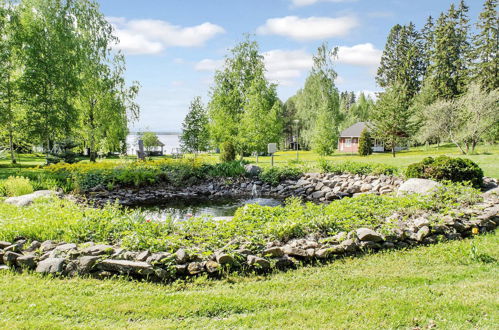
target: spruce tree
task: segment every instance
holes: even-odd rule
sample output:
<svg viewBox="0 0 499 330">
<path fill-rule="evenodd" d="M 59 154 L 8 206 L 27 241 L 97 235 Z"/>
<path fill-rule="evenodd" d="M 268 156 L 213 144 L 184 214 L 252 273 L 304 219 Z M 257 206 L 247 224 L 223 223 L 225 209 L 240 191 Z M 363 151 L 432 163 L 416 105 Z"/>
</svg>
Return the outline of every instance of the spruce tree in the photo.
<svg viewBox="0 0 499 330">
<path fill-rule="evenodd" d="M 482 86 L 487 92 L 499 88 L 499 17 L 497 13 L 498 0 L 486 0 L 483 6 L 483 10 L 480 14 L 476 25 L 478 33 L 473 39 L 475 61 L 474 62 L 474 76 L 480 81 Z"/>
<path fill-rule="evenodd" d="M 208 124 L 208 119 L 206 111 L 203 106 L 200 97 L 195 97 L 190 105 L 189 111 L 182 124 L 182 132 L 180 139 L 181 149 L 185 152 L 196 152 L 208 150 L 209 143 Z"/>
<path fill-rule="evenodd" d="M 366 156 L 372 154 L 372 148 L 373 146 L 371 137 L 368 129 L 364 128 L 359 138 L 359 147 L 358 151 L 361 156 Z"/>
</svg>

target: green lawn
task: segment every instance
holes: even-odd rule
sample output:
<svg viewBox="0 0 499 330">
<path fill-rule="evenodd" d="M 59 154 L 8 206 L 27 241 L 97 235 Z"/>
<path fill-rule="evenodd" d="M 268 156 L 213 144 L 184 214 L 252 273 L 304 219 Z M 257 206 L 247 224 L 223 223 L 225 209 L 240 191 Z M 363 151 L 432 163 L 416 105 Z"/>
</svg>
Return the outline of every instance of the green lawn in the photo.
<svg viewBox="0 0 499 330">
<path fill-rule="evenodd" d="M 479 252 L 497 260 L 489 263 L 476 261 L 470 257 L 470 240 L 446 243 L 407 251 L 394 251 L 336 262 L 323 266 L 307 267 L 266 277 L 234 277 L 220 281 L 201 279 L 194 283 L 179 283 L 168 285 L 111 280 L 45 278 L 35 275 L 21 275 L 8 272 L 0 273 L 0 328 L 124 328 L 278 328 L 299 329 L 308 328 L 353 329 L 423 328 L 435 325 L 439 329 L 495 329 L 499 323 L 498 273 L 499 269 L 498 233 L 475 238 Z"/>
<path fill-rule="evenodd" d="M 430 156 L 446 155 L 456 157 L 463 157 L 468 158 L 476 162 L 484 171 L 484 175 L 499 178 L 499 145 L 479 145 L 474 155 L 462 155 L 455 146 L 449 144 L 438 147 L 435 145 L 428 147 L 419 147 L 397 153 L 395 158 L 389 153 L 378 153 L 365 157 L 354 154 L 350 154 L 337 152 L 330 156 L 321 158 L 333 161 L 350 161 L 374 163 L 382 163 L 399 167 L 403 169 L 412 163 L 417 162 L 425 157 Z M 32 167 L 44 164 L 44 157 L 38 157 L 21 155 L 20 160 L 20 166 L 13 167 L 8 159 L 0 159 L 0 180 L 12 175 L 22 175 L 23 169 Z M 299 151 L 298 158 L 300 162 L 308 166 L 310 170 L 317 170 L 317 162 L 321 157 L 315 153 L 308 151 Z M 287 164 L 296 160 L 296 151 L 285 151 L 276 153 L 274 157 L 274 162 L 277 166 Z M 203 161 L 212 163 L 218 161 L 218 155 L 214 154 L 202 154 L 195 157 Z M 270 165 L 270 157 L 259 157 L 259 163 L 262 165 Z M 118 157 L 99 160 L 106 162 L 116 162 L 122 160 Z M 257 160 L 253 157 L 247 157 L 246 159 L 252 162 Z M 185 157 L 194 158 L 192 154 Z M 83 160 L 83 162 L 88 162 L 88 160 Z M 153 157 L 156 159 L 162 157 Z"/>
</svg>

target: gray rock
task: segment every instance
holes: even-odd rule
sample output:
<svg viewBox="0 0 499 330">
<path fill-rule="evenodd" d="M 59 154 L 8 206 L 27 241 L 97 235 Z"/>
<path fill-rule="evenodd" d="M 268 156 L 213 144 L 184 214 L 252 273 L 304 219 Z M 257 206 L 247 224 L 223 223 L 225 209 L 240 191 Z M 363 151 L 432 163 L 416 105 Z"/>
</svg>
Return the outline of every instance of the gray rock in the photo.
<svg viewBox="0 0 499 330">
<path fill-rule="evenodd" d="M 332 249 L 330 248 L 323 248 L 316 251 L 315 252 L 315 256 L 320 259 L 325 259 L 332 255 Z"/>
<path fill-rule="evenodd" d="M 115 251 L 114 247 L 110 245 L 99 244 L 97 245 L 90 246 L 88 247 L 83 249 L 82 252 L 85 255 L 95 256 L 102 255 L 110 255 L 114 253 Z"/>
<path fill-rule="evenodd" d="M 270 262 L 263 258 L 256 256 L 252 255 L 248 255 L 250 256 L 247 256 L 247 261 L 248 265 L 253 266 L 255 266 L 262 269 L 266 269 L 270 268 Z"/>
<path fill-rule="evenodd" d="M 428 226 L 424 226 L 420 228 L 416 234 L 416 240 L 419 242 L 423 241 L 423 239 L 427 237 L 430 233 L 430 230 Z"/>
<path fill-rule="evenodd" d="M 40 248 L 41 247 L 41 243 L 40 242 L 35 240 L 36 241 L 32 241 L 30 245 L 28 246 L 27 251 L 32 252 Z"/>
<path fill-rule="evenodd" d="M 36 199 L 44 197 L 56 196 L 60 194 L 56 192 L 49 190 L 42 190 L 34 192 L 33 193 L 15 197 L 10 197 L 4 200 L 5 203 L 21 207 L 28 206 L 33 203 Z"/>
<path fill-rule="evenodd" d="M 176 274 L 179 275 L 185 275 L 187 274 L 187 270 L 188 266 L 187 264 L 182 264 L 184 265 L 175 265 Z"/>
<path fill-rule="evenodd" d="M 37 273 L 50 274 L 62 273 L 64 269 L 65 259 L 63 258 L 49 258 L 39 262 L 35 270 Z"/>
<path fill-rule="evenodd" d="M 188 260 L 188 255 L 184 249 L 179 249 L 175 252 L 175 256 L 177 263 L 182 264 L 186 263 Z"/>
<path fill-rule="evenodd" d="M 0 241 L 0 249 L 4 249 L 12 245 L 12 243 L 4 241 Z"/>
<path fill-rule="evenodd" d="M 151 254 L 150 252 L 146 250 L 147 251 L 143 251 L 137 254 L 135 258 L 136 261 L 146 261 L 147 259 Z"/>
<path fill-rule="evenodd" d="M 282 248 L 278 247 L 272 247 L 264 250 L 262 253 L 263 256 L 277 257 L 281 257 L 284 256 L 284 252 Z"/>
<path fill-rule="evenodd" d="M 96 264 L 100 258 L 99 256 L 84 256 L 78 259 L 78 272 L 82 274 L 86 274 L 90 272 Z"/>
<path fill-rule="evenodd" d="M 42 252 L 45 252 L 50 251 L 57 247 L 57 244 L 54 242 L 50 240 L 48 240 L 41 243 L 40 248 Z"/>
<path fill-rule="evenodd" d="M 399 186 L 397 194 L 398 196 L 409 193 L 416 193 L 426 195 L 430 193 L 440 186 L 442 185 L 437 182 L 432 180 L 415 178 L 411 178 L 406 181 Z"/>
<path fill-rule="evenodd" d="M 3 261 L 5 264 L 10 266 L 15 264 L 17 259 L 22 256 L 21 254 L 11 251 L 5 251 L 4 255 L 3 256 Z"/>
<path fill-rule="evenodd" d="M 207 261 L 205 265 L 206 271 L 210 274 L 212 274 L 217 273 L 220 268 L 220 264 L 214 261 L 210 260 L 211 261 Z"/>
<path fill-rule="evenodd" d="M 246 173 L 251 176 L 256 176 L 261 172 L 261 168 L 255 165 L 251 164 L 248 164 L 244 166 Z"/>
<path fill-rule="evenodd" d="M 304 258 L 309 257 L 306 250 L 295 247 L 293 247 L 289 245 L 285 245 L 282 249 L 285 255 L 286 254 L 290 256 L 296 257 L 300 257 Z"/>
<path fill-rule="evenodd" d="M 362 192 L 366 192 L 372 190 L 373 186 L 371 184 L 365 183 L 360 186 L 360 191 Z"/>
<path fill-rule="evenodd" d="M 16 261 L 18 265 L 22 268 L 30 269 L 34 269 L 36 267 L 35 256 L 31 255 L 28 255 L 24 256 L 18 257 Z"/>
<path fill-rule="evenodd" d="M 219 253 L 215 255 L 217 263 L 218 263 L 222 265 L 227 264 L 235 264 L 235 260 L 234 257 L 228 254 L 224 253 Z"/>
<path fill-rule="evenodd" d="M 191 275 L 196 275 L 203 272 L 204 270 L 204 263 L 202 262 L 192 262 L 188 264 L 187 269 L 187 273 Z"/>
<path fill-rule="evenodd" d="M 154 265 L 157 264 L 159 264 L 166 260 L 171 258 L 173 256 L 169 253 L 163 252 L 157 252 L 159 253 L 154 253 L 149 257 L 147 258 L 146 262 Z"/>
<path fill-rule="evenodd" d="M 318 199 L 323 197 L 327 194 L 326 193 L 325 191 L 317 191 L 313 193 L 312 193 L 311 197 L 315 199 Z"/>
<path fill-rule="evenodd" d="M 0 265 L 0 272 L 5 271 L 9 271 L 10 269 L 10 267 L 6 265 Z"/>
<path fill-rule="evenodd" d="M 354 239 L 348 239 L 344 241 L 339 245 L 338 249 L 342 249 L 346 252 L 353 252 L 357 250 L 358 248 L 357 244 Z"/>
<path fill-rule="evenodd" d="M 383 241 L 383 236 L 380 234 L 370 229 L 366 228 L 361 228 L 356 230 L 357 237 L 362 241 L 367 241 L 378 242 Z"/>
<path fill-rule="evenodd" d="M 98 268 L 105 271 L 116 272 L 123 274 L 133 274 L 146 276 L 151 274 L 154 272 L 152 267 L 149 263 L 137 261 L 122 260 L 110 259 L 105 259 L 98 264 Z"/>
</svg>

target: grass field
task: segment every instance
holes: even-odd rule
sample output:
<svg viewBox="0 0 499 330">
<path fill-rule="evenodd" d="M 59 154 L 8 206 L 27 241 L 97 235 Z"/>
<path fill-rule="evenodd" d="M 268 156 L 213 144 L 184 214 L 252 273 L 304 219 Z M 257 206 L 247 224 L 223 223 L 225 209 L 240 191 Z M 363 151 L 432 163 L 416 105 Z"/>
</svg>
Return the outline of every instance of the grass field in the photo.
<svg viewBox="0 0 499 330">
<path fill-rule="evenodd" d="M 357 162 L 380 163 L 396 166 L 403 169 L 412 163 L 417 162 L 425 157 L 432 156 L 446 155 L 456 157 L 463 157 L 468 158 L 476 162 L 484 171 L 484 175 L 499 178 L 499 145 L 481 145 L 477 147 L 476 154 L 470 155 L 462 155 L 456 147 L 452 145 L 445 145 L 438 147 L 434 145 L 429 147 L 419 147 L 397 153 L 395 158 L 389 153 L 379 153 L 366 157 L 362 157 L 356 154 L 334 153 L 332 156 L 322 157 L 329 161 L 346 161 L 348 160 Z M 12 175 L 21 175 L 24 169 L 44 164 L 44 158 L 40 157 L 21 155 L 20 159 L 20 165 L 13 167 L 7 159 L 0 159 L 0 180 Z M 309 170 L 317 170 L 317 161 L 322 158 L 310 151 L 299 151 L 298 155 L 299 163 L 307 166 Z M 274 165 L 279 166 L 284 165 L 296 161 L 296 151 L 285 151 L 276 153 L 274 157 Z M 218 155 L 212 154 L 204 154 L 196 156 L 204 161 L 213 163 L 218 161 Z M 270 165 L 270 157 L 258 157 L 259 164 L 266 166 Z M 99 161 L 116 162 L 122 160 L 119 158 L 104 159 Z M 246 159 L 252 162 L 256 162 L 255 157 L 247 157 Z M 192 154 L 185 157 L 194 157 Z M 83 162 L 88 162 L 88 160 L 83 160 Z"/>
<path fill-rule="evenodd" d="M 497 275 L 499 267 L 498 233 L 475 238 L 479 253 L 496 259 L 486 264 L 470 257 L 470 240 L 458 241 L 406 251 L 395 251 L 339 261 L 323 266 L 307 267 L 292 271 L 267 276 L 235 277 L 220 281 L 201 279 L 193 283 L 180 282 L 169 286 L 120 280 L 66 279 L 50 278 L 26 274 L 0 273 L 0 328 L 44 328 L 57 329 L 76 328 L 266 328 L 270 329 L 283 328 L 292 329 L 315 328 L 340 329 L 378 329 L 401 328 L 428 329 L 434 326 L 438 329 L 496 329 L 499 322 L 499 279 Z"/>
</svg>

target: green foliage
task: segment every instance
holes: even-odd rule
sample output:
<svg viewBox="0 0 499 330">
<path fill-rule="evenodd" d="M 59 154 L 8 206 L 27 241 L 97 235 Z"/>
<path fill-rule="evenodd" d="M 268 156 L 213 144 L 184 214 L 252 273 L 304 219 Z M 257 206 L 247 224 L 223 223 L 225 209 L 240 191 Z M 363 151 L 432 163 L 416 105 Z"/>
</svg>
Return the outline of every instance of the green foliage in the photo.
<svg viewBox="0 0 499 330">
<path fill-rule="evenodd" d="M 476 25 L 478 29 L 478 34 L 474 36 L 473 40 L 474 50 L 474 57 L 478 60 L 473 63 L 473 69 L 475 77 L 480 81 L 482 87 L 487 91 L 491 91 L 499 88 L 499 27 L 498 29 L 499 19 L 497 13 L 497 8 L 498 4 L 497 0 L 485 0 L 483 6 L 483 10 L 480 14 L 479 19 Z"/>
<path fill-rule="evenodd" d="M 245 167 L 244 169 L 245 162 L 239 161 L 232 161 L 228 162 L 213 164 L 204 164 L 200 170 L 208 177 L 236 177 L 241 176 L 245 174 Z"/>
<path fill-rule="evenodd" d="M 192 152 L 207 151 L 209 147 L 209 141 L 208 120 L 207 113 L 203 105 L 200 97 L 195 97 L 190 106 L 189 111 L 182 124 L 182 133 L 180 137 L 181 148 L 185 152 Z"/>
<path fill-rule="evenodd" d="M 272 167 L 265 169 L 259 174 L 259 178 L 264 182 L 268 183 L 272 185 L 277 185 L 281 182 L 285 180 L 292 179 L 298 179 L 303 173 L 301 170 L 295 167 L 291 167 Z"/>
<path fill-rule="evenodd" d="M 28 178 L 22 177 L 12 177 L 12 176 L 0 183 L 0 196 L 4 195 L 5 196 L 10 197 L 19 196 L 31 193 L 34 191 L 33 186 Z"/>
<path fill-rule="evenodd" d="M 149 152 L 152 151 L 153 148 L 161 145 L 161 143 L 156 133 L 152 132 L 144 132 L 144 133 L 140 135 L 140 137 L 143 141 L 144 149 Z"/>
<path fill-rule="evenodd" d="M 361 156 L 367 156 L 371 154 L 372 154 L 372 149 L 373 145 L 371 137 L 368 129 L 364 128 L 359 138 L 359 149 L 358 151 Z"/>
<path fill-rule="evenodd" d="M 20 208 L 0 202 L 0 239 L 9 241 L 19 236 L 41 241 L 49 239 L 68 242 L 83 243 L 89 241 L 121 244 L 126 248 L 135 250 L 168 251 L 172 252 L 181 247 L 191 249 L 199 253 L 210 254 L 238 237 L 249 243 L 248 248 L 259 247 L 267 241 L 306 237 L 308 235 L 328 236 L 341 231 L 349 231 L 361 227 L 375 228 L 381 232 L 390 230 L 394 225 L 386 221 L 386 217 L 395 212 L 406 216 L 425 211 L 446 212 L 463 204 L 473 203 L 480 200 L 479 191 L 472 188 L 458 185 L 446 185 L 428 196 L 411 195 L 402 197 L 382 195 L 366 195 L 355 198 L 347 198 L 335 201 L 328 205 L 303 204 L 297 199 L 290 199 L 284 206 L 272 207 L 249 205 L 237 210 L 234 218 L 226 221 L 214 221 L 208 218 L 194 218 L 186 222 L 163 222 L 149 221 L 141 213 L 124 210 L 116 205 L 108 205 L 101 209 L 97 209 L 54 198 L 39 200 L 27 207 Z"/>
<path fill-rule="evenodd" d="M 365 175 L 371 174 L 372 175 L 396 175 L 398 172 L 398 168 L 396 167 L 384 164 L 376 164 L 355 162 L 351 161 L 341 162 L 329 162 L 325 160 L 319 160 L 319 167 L 323 173 L 328 173 L 341 174 L 345 173 Z"/>
<path fill-rule="evenodd" d="M 225 141 L 227 142 L 222 143 L 221 148 L 220 160 L 223 162 L 231 162 L 235 160 L 236 155 L 236 151 L 233 143 L 229 141 Z"/>
<path fill-rule="evenodd" d="M 445 156 L 440 156 L 436 158 L 428 157 L 419 162 L 409 165 L 405 172 L 405 176 L 408 177 L 431 179 L 439 181 L 470 182 L 475 187 L 481 187 L 483 180 L 483 171 L 476 163 L 468 159 L 462 158 L 453 158 Z"/>
</svg>

